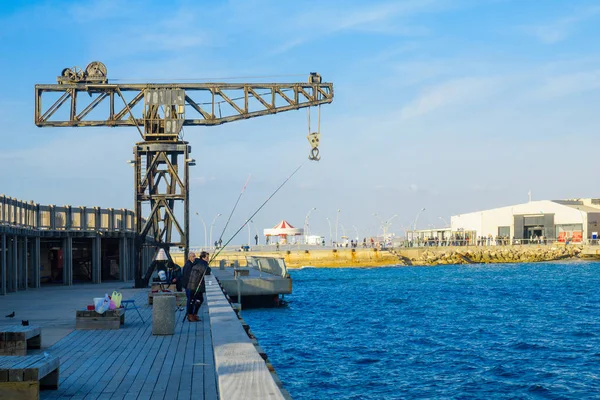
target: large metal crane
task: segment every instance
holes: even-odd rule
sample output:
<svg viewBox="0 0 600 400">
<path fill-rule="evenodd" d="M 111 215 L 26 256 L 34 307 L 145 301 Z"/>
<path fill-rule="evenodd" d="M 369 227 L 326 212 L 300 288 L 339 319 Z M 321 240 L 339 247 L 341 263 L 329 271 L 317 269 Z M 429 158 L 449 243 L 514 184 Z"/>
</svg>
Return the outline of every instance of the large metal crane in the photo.
<svg viewBox="0 0 600 400">
<path fill-rule="evenodd" d="M 183 247 L 186 259 L 189 247 L 189 167 L 196 164 L 190 156 L 191 148 L 182 138 L 182 127 L 193 125 L 213 126 L 235 121 L 330 103 L 333 99 L 333 83 L 323 83 L 319 74 L 311 72 L 307 83 L 146 83 L 140 84 L 108 83 L 106 65 L 96 61 L 91 63 L 83 70 L 77 67 L 65 68 L 57 79 L 58 84 L 39 84 L 35 86 L 35 124 L 40 127 L 56 127 L 135 126 L 138 130 L 142 140 L 133 147 L 134 159 L 136 242 L 136 286 L 145 286 L 140 258 L 142 246 L 149 245 L 163 248 L 168 254 L 170 247 Z M 309 132 L 308 139 L 312 148 L 309 158 L 318 160 L 319 132 Z M 174 204 L 183 202 L 183 210 L 177 209 Z"/>
</svg>

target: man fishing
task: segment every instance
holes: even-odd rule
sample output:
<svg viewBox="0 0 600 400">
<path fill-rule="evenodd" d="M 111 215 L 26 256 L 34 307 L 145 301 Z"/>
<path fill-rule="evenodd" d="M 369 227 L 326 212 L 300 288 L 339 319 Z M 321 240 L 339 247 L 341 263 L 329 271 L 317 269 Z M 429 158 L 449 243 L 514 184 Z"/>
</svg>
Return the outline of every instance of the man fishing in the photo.
<svg viewBox="0 0 600 400">
<path fill-rule="evenodd" d="M 184 277 L 189 266 L 189 277 L 186 282 L 187 308 L 187 317 L 189 322 L 198 322 L 200 319 L 197 315 L 203 302 L 203 296 L 205 292 L 205 284 L 204 275 L 211 275 L 211 269 L 209 266 L 209 253 L 202 251 L 199 259 L 196 259 L 194 253 L 190 253 L 190 254 L 184 268 Z"/>
</svg>

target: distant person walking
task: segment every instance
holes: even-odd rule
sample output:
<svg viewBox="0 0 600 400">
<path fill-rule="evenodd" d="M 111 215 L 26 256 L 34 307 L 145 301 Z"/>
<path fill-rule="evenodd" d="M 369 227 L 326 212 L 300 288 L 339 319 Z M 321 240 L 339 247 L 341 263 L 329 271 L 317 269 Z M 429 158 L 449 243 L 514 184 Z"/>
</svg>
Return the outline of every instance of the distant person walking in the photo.
<svg viewBox="0 0 600 400">
<path fill-rule="evenodd" d="M 254 239 L 255 237 L 255 245 L 258 245 L 258 239 L 259 239 L 258 235 L 255 235 Z"/>
</svg>

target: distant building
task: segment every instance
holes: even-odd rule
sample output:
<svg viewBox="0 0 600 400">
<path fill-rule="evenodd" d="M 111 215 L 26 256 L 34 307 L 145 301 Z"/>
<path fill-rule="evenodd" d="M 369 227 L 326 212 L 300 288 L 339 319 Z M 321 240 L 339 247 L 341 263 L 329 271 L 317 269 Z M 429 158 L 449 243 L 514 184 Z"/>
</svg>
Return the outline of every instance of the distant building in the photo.
<svg viewBox="0 0 600 400">
<path fill-rule="evenodd" d="M 316 235 L 307 235 L 309 236 L 305 236 L 305 244 L 314 245 L 319 245 L 319 246 L 323 244 L 325 240 L 325 238 L 324 236 Z"/>
<path fill-rule="evenodd" d="M 458 236 L 472 244 L 477 244 L 478 238 L 507 238 L 510 242 L 525 243 L 533 240 L 537 240 L 579 243 L 597 239 L 600 228 L 600 199 L 585 199 L 553 200 L 532 201 L 527 203 L 451 216 L 450 228 L 432 229 L 409 232 L 408 238 L 412 241 L 422 241 L 426 239 L 438 238 L 439 240 L 456 238 Z"/>
</svg>

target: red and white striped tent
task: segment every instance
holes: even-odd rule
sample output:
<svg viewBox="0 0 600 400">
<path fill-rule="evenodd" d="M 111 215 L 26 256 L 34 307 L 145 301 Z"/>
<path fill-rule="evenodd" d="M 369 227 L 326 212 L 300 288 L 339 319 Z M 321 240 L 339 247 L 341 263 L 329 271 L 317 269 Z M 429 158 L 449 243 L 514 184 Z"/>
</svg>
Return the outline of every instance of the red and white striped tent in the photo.
<svg viewBox="0 0 600 400">
<path fill-rule="evenodd" d="M 264 236 L 279 236 L 279 242 L 286 245 L 288 236 L 294 236 L 303 235 L 304 230 L 300 228 L 295 228 L 285 220 L 282 221 L 270 229 L 264 229 Z"/>
</svg>

